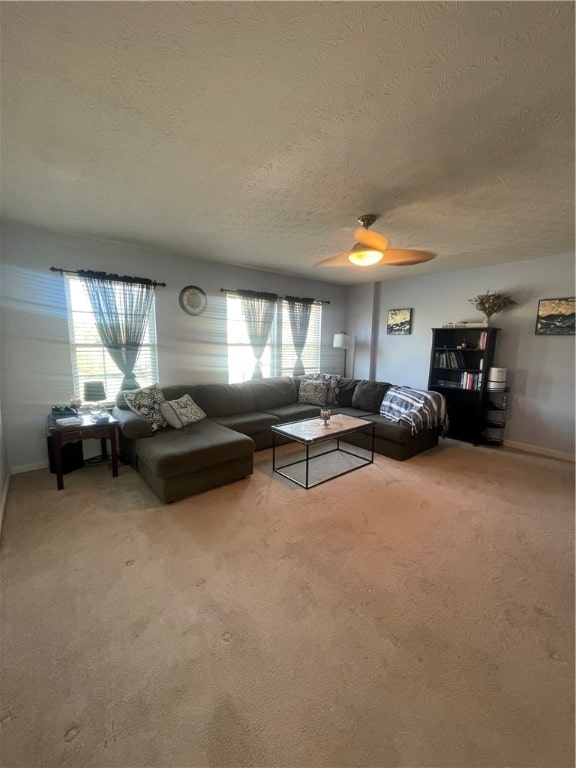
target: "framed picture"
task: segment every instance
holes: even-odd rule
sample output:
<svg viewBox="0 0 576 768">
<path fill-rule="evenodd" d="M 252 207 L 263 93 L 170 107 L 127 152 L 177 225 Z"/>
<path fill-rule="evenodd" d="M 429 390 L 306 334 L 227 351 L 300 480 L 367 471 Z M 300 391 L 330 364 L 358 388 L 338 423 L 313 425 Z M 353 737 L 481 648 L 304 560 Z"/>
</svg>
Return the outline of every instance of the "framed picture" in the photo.
<svg viewBox="0 0 576 768">
<path fill-rule="evenodd" d="M 537 335 L 575 335 L 575 297 L 559 298 L 543 299 L 539 300 L 535 333 Z"/>
<path fill-rule="evenodd" d="M 402 309 L 389 309 L 387 315 L 387 334 L 394 335 L 407 335 L 411 334 L 412 314 L 412 308 L 404 308 Z"/>
</svg>

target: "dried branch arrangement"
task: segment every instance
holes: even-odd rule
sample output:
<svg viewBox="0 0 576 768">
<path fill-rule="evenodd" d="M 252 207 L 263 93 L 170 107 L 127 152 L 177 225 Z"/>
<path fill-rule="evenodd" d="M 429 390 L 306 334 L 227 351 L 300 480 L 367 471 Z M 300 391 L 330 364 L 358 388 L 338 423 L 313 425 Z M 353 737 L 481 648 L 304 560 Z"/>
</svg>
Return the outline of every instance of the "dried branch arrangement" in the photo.
<svg viewBox="0 0 576 768">
<path fill-rule="evenodd" d="M 476 309 L 482 312 L 488 320 L 493 314 L 497 314 L 508 307 L 517 304 L 509 295 L 487 292 L 468 301 L 474 305 Z"/>
</svg>

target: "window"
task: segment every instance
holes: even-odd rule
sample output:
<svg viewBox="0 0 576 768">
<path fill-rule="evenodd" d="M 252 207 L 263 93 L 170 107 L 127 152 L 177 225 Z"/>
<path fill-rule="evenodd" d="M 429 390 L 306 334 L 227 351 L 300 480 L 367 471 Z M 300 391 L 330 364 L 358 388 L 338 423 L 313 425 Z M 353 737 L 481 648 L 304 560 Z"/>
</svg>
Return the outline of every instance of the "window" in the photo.
<svg viewBox="0 0 576 768">
<path fill-rule="evenodd" d="M 228 377 L 229 383 L 238 383 L 252 378 L 255 362 L 242 313 L 241 299 L 228 293 L 227 300 Z M 276 319 L 268 343 L 261 360 L 262 373 L 264 377 L 283 376 L 291 376 L 296 362 L 296 353 L 293 345 L 287 301 L 279 300 L 277 304 Z M 306 344 L 302 356 L 302 362 L 307 373 L 319 372 L 320 362 L 321 323 L 322 305 L 318 303 L 312 305 Z"/>
<path fill-rule="evenodd" d="M 68 310 L 68 320 L 73 372 L 74 391 L 83 397 L 85 381 L 103 380 L 108 401 L 113 400 L 120 389 L 123 375 L 111 358 L 99 337 L 89 297 L 83 281 L 75 275 L 65 275 Z M 142 387 L 158 382 L 158 376 L 155 305 L 153 298 L 146 331 L 141 349 L 134 370 L 135 377 Z"/>
</svg>

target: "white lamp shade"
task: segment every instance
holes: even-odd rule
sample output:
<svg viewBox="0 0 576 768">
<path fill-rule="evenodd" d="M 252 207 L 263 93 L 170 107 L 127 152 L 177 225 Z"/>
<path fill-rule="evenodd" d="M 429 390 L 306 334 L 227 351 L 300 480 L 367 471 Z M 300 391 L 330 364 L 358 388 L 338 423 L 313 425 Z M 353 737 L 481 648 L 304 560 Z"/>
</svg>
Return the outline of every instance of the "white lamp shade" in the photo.
<svg viewBox="0 0 576 768">
<path fill-rule="evenodd" d="M 350 336 L 345 333 L 338 333 L 334 334 L 333 347 L 338 348 L 348 349 L 350 346 Z"/>
</svg>

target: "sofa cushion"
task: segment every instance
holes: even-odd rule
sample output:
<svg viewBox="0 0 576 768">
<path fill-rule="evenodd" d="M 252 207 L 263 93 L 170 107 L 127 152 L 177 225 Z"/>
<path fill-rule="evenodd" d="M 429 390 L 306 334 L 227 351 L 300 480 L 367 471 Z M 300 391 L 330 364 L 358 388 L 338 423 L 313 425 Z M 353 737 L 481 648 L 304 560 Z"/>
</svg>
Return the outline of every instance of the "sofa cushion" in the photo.
<svg viewBox="0 0 576 768">
<path fill-rule="evenodd" d="M 290 404 L 270 409 L 270 414 L 274 415 L 282 425 L 283 424 L 289 422 L 312 418 L 319 417 L 319 407 L 315 405 L 304 404 L 300 403 L 293 403 Z"/>
<path fill-rule="evenodd" d="M 122 437 L 132 440 L 143 437 L 150 437 L 154 435 L 151 424 L 133 411 L 126 405 L 125 409 L 114 406 L 112 413 L 113 417 L 118 420 L 118 425 Z"/>
<path fill-rule="evenodd" d="M 194 389 L 194 399 L 197 404 L 206 413 L 208 417 L 232 415 L 256 410 L 254 398 L 251 388 L 245 384 L 199 384 Z"/>
<path fill-rule="evenodd" d="M 321 406 L 326 404 L 328 389 L 326 382 L 309 379 L 310 380 L 303 380 L 300 385 L 298 399 L 299 403 Z"/>
<path fill-rule="evenodd" d="M 139 389 L 141 390 L 128 391 L 124 393 L 125 400 L 130 409 L 149 422 L 153 431 L 155 431 L 163 427 L 167 426 L 167 422 L 160 410 L 160 406 L 165 400 L 162 390 L 156 386 Z"/>
<path fill-rule="evenodd" d="M 278 418 L 270 413 L 264 413 L 257 411 L 252 411 L 247 413 L 216 417 L 212 419 L 217 423 L 247 435 L 252 435 L 267 430 L 273 425 L 279 423 Z"/>
<path fill-rule="evenodd" d="M 253 455 L 254 443 L 249 437 L 220 425 L 209 419 L 203 420 L 177 430 L 170 427 L 160 431 L 150 438 L 141 438 L 136 441 L 136 453 L 138 462 L 146 465 L 147 469 L 159 478 L 167 478 L 198 471 Z"/>
<path fill-rule="evenodd" d="M 255 410 L 267 412 L 271 408 L 289 404 L 297 401 L 297 396 L 295 382 L 291 377 L 275 377 L 267 379 L 256 379 L 249 382 L 255 401 Z"/>
<path fill-rule="evenodd" d="M 360 380 L 355 388 L 351 403 L 352 407 L 368 411 L 375 413 L 379 413 L 381 403 L 387 390 L 391 385 L 387 383 L 378 382 L 369 380 Z"/>
<path fill-rule="evenodd" d="M 406 424 L 392 421 L 381 415 L 372 415 L 366 419 L 375 424 L 375 436 L 382 439 L 401 444 L 409 443 L 413 438 L 410 426 Z"/>
<path fill-rule="evenodd" d="M 206 414 L 193 400 L 190 395 L 186 394 L 180 398 L 161 403 L 160 410 L 165 419 L 171 427 L 178 429 L 206 418 Z"/>
<path fill-rule="evenodd" d="M 195 401 L 195 386 L 190 384 L 184 384 L 182 385 L 164 385 L 161 387 L 165 397 L 166 401 L 176 400 L 187 394 Z"/>
<path fill-rule="evenodd" d="M 359 381 L 358 379 L 348 378 L 341 378 L 338 385 L 339 392 L 338 393 L 338 405 L 344 407 L 350 407 L 352 404 L 352 397 Z"/>
<path fill-rule="evenodd" d="M 366 410 L 345 406 L 336 406 L 331 412 L 350 416 L 356 418 L 370 417 L 374 415 L 373 411 Z"/>
</svg>

